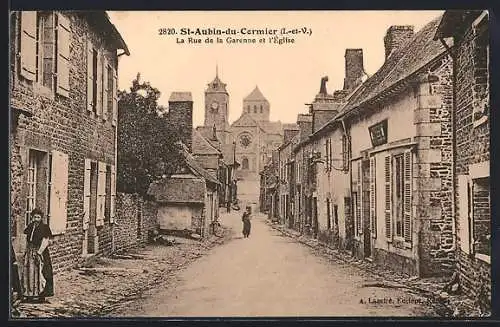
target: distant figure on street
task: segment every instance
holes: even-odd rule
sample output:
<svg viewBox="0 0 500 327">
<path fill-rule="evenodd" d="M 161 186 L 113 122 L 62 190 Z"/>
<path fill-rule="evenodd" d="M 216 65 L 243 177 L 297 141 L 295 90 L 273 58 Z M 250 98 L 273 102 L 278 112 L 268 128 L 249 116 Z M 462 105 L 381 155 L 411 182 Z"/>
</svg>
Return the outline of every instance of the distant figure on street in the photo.
<svg viewBox="0 0 500 327">
<path fill-rule="evenodd" d="M 22 276 L 22 286 L 24 299 L 29 302 L 45 302 L 45 297 L 49 297 L 54 295 L 53 288 L 53 272 L 51 260 L 48 248 L 49 240 L 53 235 L 48 225 L 42 222 L 42 211 L 35 208 L 31 213 L 32 222 L 27 226 L 24 232 L 27 236 L 27 240 L 26 251 L 24 256 Z"/>
<path fill-rule="evenodd" d="M 231 202 L 229 201 L 227 201 L 226 204 L 227 213 L 230 213 L 231 211 Z"/>
<path fill-rule="evenodd" d="M 250 236 L 251 226 L 251 208 L 250 206 L 246 206 L 245 212 L 244 212 L 242 217 L 243 225 L 243 234 L 244 238 L 248 238 L 249 234 Z"/>
</svg>

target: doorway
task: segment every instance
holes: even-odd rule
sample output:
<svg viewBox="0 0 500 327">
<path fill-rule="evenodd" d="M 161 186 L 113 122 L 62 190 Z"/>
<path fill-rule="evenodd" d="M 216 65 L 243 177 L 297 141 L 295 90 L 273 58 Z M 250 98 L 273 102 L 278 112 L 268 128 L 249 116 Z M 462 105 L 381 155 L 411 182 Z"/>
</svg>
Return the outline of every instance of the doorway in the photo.
<svg viewBox="0 0 500 327">
<path fill-rule="evenodd" d="M 97 199 L 98 177 L 98 167 L 97 162 L 91 162 L 90 177 L 90 204 L 89 221 L 89 225 L 87 233 L 87 254 L 93 254 L 97 253 L 98 248 L 97 231 L 96 223 L 97 215 Z"/>
</svg>

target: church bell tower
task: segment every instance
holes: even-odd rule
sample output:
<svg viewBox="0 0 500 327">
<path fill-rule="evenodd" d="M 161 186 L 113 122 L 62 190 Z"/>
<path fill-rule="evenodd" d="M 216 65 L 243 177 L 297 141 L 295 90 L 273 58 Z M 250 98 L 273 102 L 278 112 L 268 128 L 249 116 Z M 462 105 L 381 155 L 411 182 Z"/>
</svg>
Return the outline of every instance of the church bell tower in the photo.
<svg viewBox="0 0 500 327">
<path fill-rule="evenodd" d="M 218 67 L 216 67 L 216 75 L 213 81 L 209 83 L 205 93 L 205 113 L 204 126 L 209 127 L 216 126 L 216 130 L 222 134 L 229 129 L 228 117 L 229 107 L 228 109 L 229 101 L 229 95 L 226 88 L 226 84 L 221 81 L 218 74 Z"/>
</svg>

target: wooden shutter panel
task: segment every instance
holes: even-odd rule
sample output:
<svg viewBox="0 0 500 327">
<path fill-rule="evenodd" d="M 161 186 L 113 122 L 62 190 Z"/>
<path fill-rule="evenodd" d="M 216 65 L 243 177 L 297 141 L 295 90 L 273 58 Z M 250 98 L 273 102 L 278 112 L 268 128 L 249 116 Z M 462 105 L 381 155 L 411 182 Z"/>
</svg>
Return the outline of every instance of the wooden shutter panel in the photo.
<svg viewBox="0 0 500 327">
<path fill-rule="evenodd" d="M 21 24 L 20 47 L 20 75 L 28 80 L 34 81 L 36 78 L 36 52 L 37 42 L 36 38 L 37 22 L 37 11 L 21 11 Z"/>
<path fill-rule="evenodd" d="M 69 166 L 68 161 L 68 155 L 58 151 L 52 151 L 51 179 L 50 198 L 50 217 L 49 222 L 50 228 L 53 234 L 60 234 L 64 233 L 66 229 L 67 217 L 68 182 L 68 170 Z"/>
<path fill-rule="evenodd" d="M 391 155 L 384 157 L 384 173 L 385 179 L 384 177 L 385 195 L 385 225 L 386 237 L 388 240 L 392 240 L 392 216 L 391 212 L 392 206 L 392 199 L 391 178 L 392 174 Z"/>
<path fill-rule="evenodd" d="M 108 116 L 108 111 L 107 102 L 108 92 L 112 92 L 108 90 L 108 71 L 107 69 L 108 63 L 106 58 L 103 54 L 102 69 L 102 117 L 104 121 L 106 121 Z"/>
<path fill-rule="evenodd" d="M 118 78 L 117 73 L 115 69 L 112 69 L 113 75 L 113 99 L 112 118 L 112 125 L 115 126 L 117 125 L 118 113 Z"/>
<path fill-rule="evenodd" d="M 106 184 L 106 164 L 102 162 L 98 162 L 98 169 L 97 192 L 97 209 L 96 222 L 96 226 L 100 226 L 104 225 L 105 211 Z"/>
<path fill-rule="evenodd" d="M 404 236 L 405 242 L 411 243 L 412 239 L 412 218 L 411 220 L 412 212 L 412 154 L 409 150 L 404 152 L 404 199 L 403 203 L 404 223 Z"/>
<path fill-rule="evenodd" d="M 115 219 L 116 205 L 116 169 L 114 165 L 112 165 L 111 168 L 111 194 L 110 213 L 110 223 L 113 223 Z"/>
<path fill-rule="evenodd" d="M 60 13 L 58 13 L 57 18 L 57 93 L 65 97 L 69 97 L 69 92 L 70 88 L 69 84 L 70 66 L 70 35 L 71 37 L 70 21 L 67 17 Z"/>
<path fill-rule="evenodd" d="M 94 79 L 93 62 L 93 46 L 90 40 L 87 43 L 87 110 L 89 111 L 93 111 L 93 83 Z"/>
<path fill-rule="evenodd" d="M 97 81 L 97 93 L 96 100 L 97 98 L 96 109 L 96 114 L 97 116 L 101 116 L 102 112 L 102 92 L 103 88 L 102 81 L 102 55 L 99 51 L 97 57 L 97 77 L 96 75 Z"/>
<path fill-rule="evenodd" d="M 370 157 L 370 215 L 371 229 L 371 233 L 374 238 L 376 238 L 377 232 L 376 206 L 376 166 L 375 157 Z"/>
<path fill-rule="evenodd" d="M 84 183 L 84 189 L 83 208 L 84 212 L 83 219 L 83 230 L 87 230 L 89 226 L 90 216 L 90 210 L 91 188 L 91 160 L 89 159 L 85 159 Z"/>
<path fill-rule="evenodd" d="M 357 197 L 356 210 L 357 210 L 356 214 L 357 234 L 360 235 L 362 234 L 362 212 L 361 208 L 362 200 L 362 194 L 361 181 L 362 183 L 361 176 L 361 160 L 358 160 L 357 165 L 357 192 L 358 196 Z"/>
<path fill-rule="evenodd" d="M 470 199 L 470 181 L 468 175 L 458 175 L 458 211 L 459 227 L 460 247 L 463 252 L 470 255 L 470 205 L 469 207 Z"/>
</svg>

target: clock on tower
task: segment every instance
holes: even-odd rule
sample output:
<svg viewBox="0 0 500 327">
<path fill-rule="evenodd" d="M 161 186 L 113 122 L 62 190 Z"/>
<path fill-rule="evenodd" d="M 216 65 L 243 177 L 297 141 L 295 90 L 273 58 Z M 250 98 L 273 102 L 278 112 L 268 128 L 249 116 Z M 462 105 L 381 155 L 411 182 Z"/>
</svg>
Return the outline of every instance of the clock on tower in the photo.
<svg viewBox="0 0 500 327">
<path fill-rule="evenodd" d="M 218 102 L 214 101 L 213 103 L 212 101 L 211 108 L 212 112 L 217 112 L 219 107 L 219 106 Z"/>
</svg>

